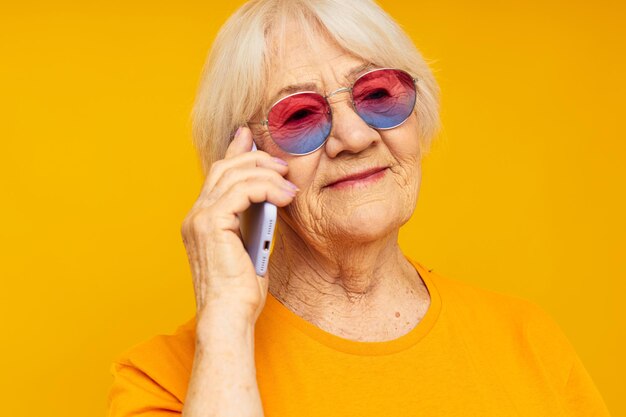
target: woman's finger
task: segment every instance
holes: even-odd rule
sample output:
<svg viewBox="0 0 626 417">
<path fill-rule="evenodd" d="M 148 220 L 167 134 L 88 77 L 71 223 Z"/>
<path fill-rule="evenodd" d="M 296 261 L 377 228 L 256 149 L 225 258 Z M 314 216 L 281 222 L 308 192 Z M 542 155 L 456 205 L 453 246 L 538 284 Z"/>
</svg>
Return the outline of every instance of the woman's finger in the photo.
<svg viewBox="0 0 626 417">
<path fill-rule="evenodd" d="M 295 197 L 296 192 L 282 187 L 269 180 L 263 180 L 255 179 L 248 181 L 240 182 L 236 187 L 232 187 L 225 192 L 211 207 L 212 213 L 223 213 L 229 219 L 224 223 L 228 224 L 228 229 L 235 233 L 239 225 L 237 213 L 244 212 L 253 203 L 258 203 L 266 201 L 282 208 L 292 202 Z"/>
<path fill-rule="evenodd" d="M 252 151 L 252 145 L 253 141 L 250 129 L 244 126 L 240 126 L 233 139 L 229 145 L 226 151 L 224 159 L 229 159 L 235 156 L 248 152 Z"/>
<path fill-rule="evenodd" d="M 280 173 L 273 169 L 261 167 L 256 167 L 254 168 L 232 168 L 224 172 L 224 173 L 214 187 L 210 195 L 210 198 L 213 202 L 230 189 L 235 187 L 239 187 L 241 183 L 256 179 L 269 181 L 282 188 L 291 189 L 290 182 L 283 177 Z"/>
<path fill-rule="evenodd" d="M 212 166 L 206 178 L 200 194 L 199 200 L 206 199 L 222 176 L 228 170 L 259 167 L 269 168 L 275 170 L 282 176 L 286 175 L 288 171 L 288 167 L 265 152 L 261 151 L 247 152 L 228 159 L 223 159 L 215 162 Z"/>
</svg>

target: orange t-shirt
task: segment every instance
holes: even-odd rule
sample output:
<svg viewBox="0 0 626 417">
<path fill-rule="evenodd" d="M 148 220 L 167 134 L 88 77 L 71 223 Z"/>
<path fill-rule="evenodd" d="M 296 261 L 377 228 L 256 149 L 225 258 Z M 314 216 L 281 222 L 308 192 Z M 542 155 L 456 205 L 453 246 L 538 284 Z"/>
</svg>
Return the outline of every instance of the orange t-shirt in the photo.
<svg viewBox="0 0 626 417">
<path fill-rule="evenodd" d="M 547 416 L 610 416 L 602 398 L 569 341 L 554 320 L 541 308 L 531 301 L 472 286 L 461 281 L 440 276 L 410 258 L 431 294 L 431 304 L 423 319 L 408 333 L 394 340 L 382 342 L 360 342 L 342 338 L 322 330 L 293 313 L 270 294 L 255 326 L 255 356 L 258 385 L 266 417 L 307 416 L 395 416 Z M 113 361 L 111 368 L 114 380 L 109 393 L 109 417 L 163 417 L 181 414 L 194 357 L 195 316 L 170 335 L 159 335 L 132 347 Z"/>
</svg>

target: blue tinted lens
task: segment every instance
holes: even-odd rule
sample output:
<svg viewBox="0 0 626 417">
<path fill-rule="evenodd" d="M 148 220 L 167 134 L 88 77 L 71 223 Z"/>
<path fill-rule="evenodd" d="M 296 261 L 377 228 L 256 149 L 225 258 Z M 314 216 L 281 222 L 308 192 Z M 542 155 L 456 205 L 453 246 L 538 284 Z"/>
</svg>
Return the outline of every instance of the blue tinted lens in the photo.
<svg viewBox="0 0 626 417">
<path fill-rule="evenodd" d="M 317 149 L 324 143 L 330 132 L 331 126 L 331 120 L 327 101 L 320 94 L 305 92 L 291 95 L 277 102 L 272 108 L 268 117 L 269 130 L 273 140 L 285 151 L 292 154 L 307 154 Z"/>
<path fill-rule="evenodd" d="M 411 76 L 406 72 L 395 69 L 383 69 L 370 72 L 358 79 L 353 88 L 353 97 L 356 110 L 366 123 L 375 128 L 387 129 L 397 126 L 406 120 L 414 109 L 416 98 L 415 85 Z"/>
</svg>

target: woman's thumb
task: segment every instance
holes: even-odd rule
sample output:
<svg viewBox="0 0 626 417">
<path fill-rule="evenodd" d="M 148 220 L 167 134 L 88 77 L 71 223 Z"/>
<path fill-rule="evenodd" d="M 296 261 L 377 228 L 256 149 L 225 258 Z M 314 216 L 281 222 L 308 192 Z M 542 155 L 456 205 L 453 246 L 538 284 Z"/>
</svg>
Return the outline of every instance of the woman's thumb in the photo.
<svg viewBox="0 0 626 417">
<path fill-rule="evenodd" d="M 245 126 L 240 126 L 235 133 L 234 137 L 232 141 L 228 147 L 225 155 L 225 159 L 234 156 L 247 152 L 251 151 L 253 142 L 251 132 L 249 128 Z"/>
</svg>

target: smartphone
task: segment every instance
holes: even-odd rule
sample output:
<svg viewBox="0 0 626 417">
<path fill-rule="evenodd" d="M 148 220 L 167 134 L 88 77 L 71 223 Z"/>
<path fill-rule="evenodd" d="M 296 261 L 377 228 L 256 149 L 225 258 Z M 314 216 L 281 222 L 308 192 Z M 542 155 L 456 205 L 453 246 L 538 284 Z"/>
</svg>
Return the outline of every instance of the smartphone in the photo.
<svg viewBox="0 0 626 417">
<path fill-rule="evenodd" d="M 277 207 L 273 204 L 266 201 L 259 203 L 252 203 L 250 207 L 240 215 L 242 237 L 244 246 L 251 259 L 256 271 L 256 275 L 265 276 L 267 269 L 269 260 L 270 250 L 273 238 L 277 215 Z M 253 142 L 252 151 L 257 151 L 256 145 Z"/>
</svg>

